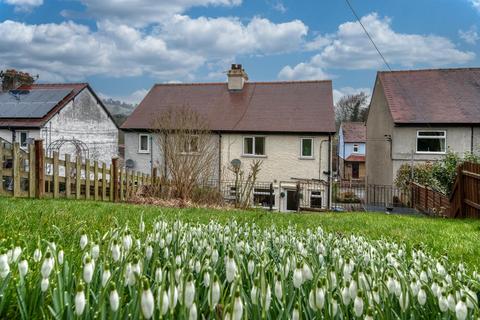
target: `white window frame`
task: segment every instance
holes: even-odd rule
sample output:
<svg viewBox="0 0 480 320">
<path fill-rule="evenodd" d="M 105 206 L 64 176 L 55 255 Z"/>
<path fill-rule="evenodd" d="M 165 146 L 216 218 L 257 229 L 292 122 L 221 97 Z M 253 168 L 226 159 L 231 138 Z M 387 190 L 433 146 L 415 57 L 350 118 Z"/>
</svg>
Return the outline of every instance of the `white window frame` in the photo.
<svg viewBox="0 0 480 320">
<path fill-rule="evenodd" d="M 150 134 L 144 134 L 140 133 L 138 136 L 138 153 L 145 154 L 146 154 L 150 153 L 151 145 L 150 140 Z M 141 141 L 142 137 L 147 137 L 147 148 L 146 150 L 142 150 L 141 147 Z"/>
<path fill-rule="evenodd" d="M 447 131 L 445 130 L 417 130 L 416 137 L 416 146 L 415 151 L 416 149 L 416 154 L 446 154 L 447 148 Z M 419 151 L 418 148 L 418 140 L 419 138 L 424 139 L 444 139 L 444 142 L 445 146 L 444 151 Z M 420 132 L 442 132 L 444 136 L 419 136 Z"/>
<path fill-rule="evenodd" d="M 28 147 L 29 131 L 27 130 L 19 130 L 18 132 L 17 130 L 17 135 L 18 141 L 20 145 L 21 148 L 26 148 Z M 26 135 L 25 143 L 26 144 L 22 145 L 21 137 L 22 133 L 25 133 Z"/>
<path fill-rule="evenodd" d="M 353 153 L 359 153 L 359 144 L 353 144 L 352 154 Z"/>
<path fill-rule="evenodd" d="M 266 136 L 252 135 L 254 136 L 244 136 L 242 140 L 242 156 L 247 157 L 266 157 Z M 263 138 L 264 140 L 264 154 L 255 154 L 255 148 L 256 138 Z M 248 138 L 252 138 L 252 152 L 254 153 L 250 154 L 245 152 L 245 139 L 247 139 Z"/>
<path fill-rule="evenodd" d="M 197 151 L 192 151 L 191 142 L 193 141 L 190 139 L 188 142 L 188 150 L 181 151 L 180 153 L 183 155 L 196 155 L 200 153 L 198 150 L 199 148 L 198 144 L 199 142 L 200 136 L 197 134 L 192 134 L 194 135 L 190 135 L 189 138 L 195 138 L 197 139 Z"/>
<path fill-rule="evenodd" d="M 314 138 L 312 137 L 303 137 L 301 138 L 300 139 L 300 159 L 314 159 L 314 149 L 315 151 L 314 144 Z M 311 155 L 309 156 L 304 156 L 303 153 L 303 141 L 306 140 L 311 140 L 312 145 L 311 148 Z"/>
</svg>

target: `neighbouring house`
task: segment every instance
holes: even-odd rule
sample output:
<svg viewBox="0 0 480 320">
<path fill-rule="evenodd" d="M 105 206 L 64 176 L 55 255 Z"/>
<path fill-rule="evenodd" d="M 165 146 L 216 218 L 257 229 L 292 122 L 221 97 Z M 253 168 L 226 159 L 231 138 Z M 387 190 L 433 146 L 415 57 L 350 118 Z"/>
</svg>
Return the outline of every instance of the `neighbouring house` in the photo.
<svg viewBox="0 0 480 320">
<path fill-rule="evenodd" d="M 367 122 L 367 147 L 366 151 L 367 184 L 393 185 L 399 167 L 405 163 L 434 161 L 442 158 L 448 150 L 461 154 L 470 153 L 480 154 L 480 68 L 468 68 L 464 69 L 448 69 L 378 72 L 376 80 Z"/>
<path fill-rule="evenodd" d="M 365 177 L 365 154 L 366 132 L 366 126 L 364 122 L 342 122 L 339 129 L 338 138 L 338 171 L 341 179 L 350 180 L 363 180 Z"/>
<path fill-rule="evenodd" d="M 161 173 L 164 159 L 157 144 L 157 139 L 152 139 L 152 121 L 160 114 L 176 107 L 187 106 L 207 119 L 213 136 L 212 141 L 218 150 L 218 156 L 213 165 L 216 170 L 213 179 L 230 180 L 234 178 L 228 168 L 232 160 L 239 159 L 246 169 L 254 159 L 264 160 L 257 180 L 264 182 L 273 183 L 275 192 L 274 207 L 279 210 L 286 211 L 294 208 L 296 181 L 306 180 L 329 183 L 331 172 L 331 149 L 332 139 L 335 133 L 335 124 L 331 81 L 252 82 L 248 82 L 246 74 L 240 65 L 232 65 L 232 69 L 228 72 L 228 83 L 156 84 L 121 127 L 125 134 L 125 159 L 130 168 L 148 173 L 158 164 Z M 314 197 L 313 203 L 316 207 L 329 207 L 330 190 L 326 187 L 321 190 L 311 190 L 302 197 Z M 267 205 L 265 198 L 265 189 L 255 188 L 254 193 L 260 204 Z"/>
<path fill-rule="evenodd" d="M 35 84 L 28 86 L 22 86 L 14 90 L 0 92 L 0 138 L 9 142 L 19 142 L 21 148 L 27 150 L 28 144 L 32 143 L 34 139 L 43 139 L 46 153 L 50 156 L 55 150 L 63 158 L 65 154 L 71 154 L 73 160 L 77 156 L 94 160 L 110 163 L 112 158 L 118 156 L 118 128 L 103 103 L 87 83 L 68 83 L 64 84 Z"/>
</svg>

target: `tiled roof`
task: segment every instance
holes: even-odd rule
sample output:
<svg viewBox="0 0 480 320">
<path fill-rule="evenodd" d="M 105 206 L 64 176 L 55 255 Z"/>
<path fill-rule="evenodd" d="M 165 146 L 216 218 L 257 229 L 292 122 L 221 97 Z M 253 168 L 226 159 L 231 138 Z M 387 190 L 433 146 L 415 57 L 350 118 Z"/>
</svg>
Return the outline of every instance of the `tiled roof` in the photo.
<svg viewBox="0 0 480 320">
<path fill-rule="evenodd" d="M 358 155 L 352 154 L 346 158 L 345 161 L 354 162 L 365 162 L 365 155 Z"/>
<path fill-rule="evenodd" d="M 463 68 L 459 69 L 438 69 L 405 71 L 379 72 L 378 78 L 384 91 L 393 120 L 397 124 L 480 124 L 480 68 Z"/>
<path fill-rule="evenodd" d="M 241 91 L 229 91 L 226 83 L 170 84 L 159 84 L 154 86 L 140 104 L 122 126 L 122 129 L 136 129 L 145 130 L 152 129 L 153 120 L 160 114 L 173 108 L 185 106 L 206 118 L 211 130 L 225 132 L 288 132 L 331 133 L 335 132 L 334 112 L 331 81 L 294 81 L 290 82 L 247 82 Z"/>
<path fill-rule="evenodd" d="M 342 122 L 341 127 L 343 131 L 344 142 L 348 143 L 352 143 L 356 142 L 365 143 L 366 141 L 366 126 L 364 122 Z"/>
</svg>

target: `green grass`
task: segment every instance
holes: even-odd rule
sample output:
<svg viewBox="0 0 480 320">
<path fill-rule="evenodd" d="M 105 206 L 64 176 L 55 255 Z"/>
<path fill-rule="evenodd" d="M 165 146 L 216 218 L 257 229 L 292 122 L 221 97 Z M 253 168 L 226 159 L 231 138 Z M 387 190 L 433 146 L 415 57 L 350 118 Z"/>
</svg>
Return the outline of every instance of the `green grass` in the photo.
<svg viewBox="0 0 480 320">
<path fill-rule="evenodd" d="M 372 239 L 384 238 L 392 241 L 404 243 L 410 248 L 422 244 L 426 244 L 426 250 L 438 255 L 446 254 L 452 262 L 463 262 L 472 269 L 480 267 L 480 221 L 436 219 L 416 216 L 392 215 L 381 213 L 311 213 L 291 214 L 271 213 L 264 211 L 226 211 L 202 209 L 170 209 L 147 206 L 67 200 L 41 200 L 0 198 L 0 238 L 23 238 L 32 248 L 39 237 L 57 241 L 62 237 L 62 242 L 65 247 L 79 240 L 79 230 L 84 229 L 91 233 L 96 231 L 103 233 L 116 223 L 128 223 L 131 228 L 137 228 L 142 213 L 146 224 L 159 217 L 167 220 L 178 219 L 196 222 L 207 222 L 212 218 L 224 223 L 233 218 L 240 222 L 254 222 L 261 226 L 269 226 L 274 224 L 281 228 L 293 223 L 303 229 L 321 226 L 325 231 L 347 234 L 360 234 Z"/>
</svg>

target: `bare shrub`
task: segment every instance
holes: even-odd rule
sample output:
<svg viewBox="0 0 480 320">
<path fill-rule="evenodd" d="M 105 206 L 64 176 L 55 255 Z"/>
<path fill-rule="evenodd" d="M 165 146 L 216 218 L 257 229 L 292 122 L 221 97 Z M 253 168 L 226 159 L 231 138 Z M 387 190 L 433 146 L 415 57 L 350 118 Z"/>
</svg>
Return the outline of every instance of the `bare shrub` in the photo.
<svg viewBox="0 0 480 320">
<path fill-rule="evenodd" d="M 251 206 L 252 202 L 252 198 L 253 190 L 257 180 L 258 174 L 260 170 L 262 164 L 262 160 L 254 160 L 250 165 L 250 171 L 247 173 L 243 170 L 241 165 L 236 166 L 232 165 L 229 166 L 229 170 L 232 171 L 235 177 L 235 207 L 245 209 Z"/>
</svg>

